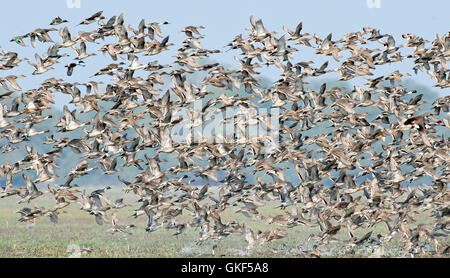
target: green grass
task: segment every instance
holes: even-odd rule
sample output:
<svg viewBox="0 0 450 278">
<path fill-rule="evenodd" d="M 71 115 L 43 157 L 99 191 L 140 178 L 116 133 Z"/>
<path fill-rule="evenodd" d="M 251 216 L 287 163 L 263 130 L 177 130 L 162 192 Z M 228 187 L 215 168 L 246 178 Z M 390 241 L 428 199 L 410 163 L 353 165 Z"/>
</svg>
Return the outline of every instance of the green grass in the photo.
<svg viewBox="0 0 450 278">
<path fill-rule="evenodd" d="M 64 209 L 67 213 L 59 215 L 59 224 L 53 225 L 48 217 L 41 217 L 36 220 L 35 226 L 30 229 L 25 223 L 17 221 L 19 214 L 14 212 L 23 207 L 42 206 L 49 209 L 55 203 L 47 194 L 33 201 L 29 204 L 17 204 L 18 197 L 11 197 L 0 200 L 0 257 L 68 257 L 71 253 L 67 252 L 70 245 L 92 248 L 92 253 L 80 255 L 84 257 L 212 257 L 212 245 L 217 244 L 214 256 L 239 257 L 243 256 L 262 257 L 290 257 L 299 255 L 273 252 L 275 250 L 288 249 L 300 246 L 305 250 L 306 246 L 311 247 L 313 243 L 307 243 L 310 234 L 319 232 L 318 227 L 297 226 L 288 230 L 274 224 L 267 224 L 266 220 L 260 221 L 252 221 L 241 214 L 235 214 L 237 207 L 231 207 L 221 213 L 223 222 L 233 219 L 240 223 L 244 223 L 253 230 L 266 231 L 275 227 L 279 227 L 287 231 L 288 236 L 282 239 L 257 246 L 252 254 L 244 254 L 246 243 L 243 236 L 233 235 L 220 241 L 208 241 L 198 245 L 194 244 L 199 237 L 199 229 L 187 228 L 185 232 L 177 238 L 173 236 L 174 230 L 168 230 L 161 228 L 154 232 L 148 234 L 144 229 L 148 221 L 145 215 L 135 219 L 131 216 L 132 210 L 138 207 L 135 195 L 126 193 L 124 202 L 131 205 L 116 211 L 121 224 L 133 224 L 138 227 L 131 230 L 132 235 L 127 235 L 120 233 L 111 234 L 106 232 L 111 226 L 110 222 L 102 225 L 96 224 L 94 217 L 79 209 L 79 205 L 75 203 Z M 343 256 L 339 252 L 344 243 L 339 242 L 320 247 L 323 256 Z M 398 234 L 386 247 L 385 251 L 387 256 L 399 256 L 398 250 L 401 242 Z M 270 203 L 258 210 L 265 216 L 273 216 L 283 212 L 279 209 L 275 209 L 276 203 Z M 433 221 L 427 211 L 415 217 L 417 223 L 429 223 Z M 382 222 L 371 228 L 373 232 L 372 237 L 379 233 L 386 234 L 386 227 Z M 108 196 L 112 199 L 124 195 L 118 188 L 108 191 Z M 337 239 L 349 240 L 345 229 L 337 234 Z M 358 237 L 363 235 L 369 230 L 359 229 L 355 232 Z M 187 219 L 190 215 L 188 211 L 184 211 L 179 220 Z M 357 253 L 349 256 L 370 256 L 370 253 Z M 448 238 L 443 238 L 443 242 L 448 244 Z"/>
</svg>

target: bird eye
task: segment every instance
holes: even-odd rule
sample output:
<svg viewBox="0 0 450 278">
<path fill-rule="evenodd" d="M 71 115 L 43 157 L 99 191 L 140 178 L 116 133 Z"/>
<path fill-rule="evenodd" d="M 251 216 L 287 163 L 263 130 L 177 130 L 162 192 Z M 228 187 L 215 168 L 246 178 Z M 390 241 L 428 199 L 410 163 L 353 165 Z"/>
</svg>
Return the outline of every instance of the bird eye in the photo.
<svg viewBox="0 0 450 278">
<path fill-rule="evenodd" d="M 19 39 L 14 40 L 17 42 L 21 42 L 21 40 Z"/>
</svg>

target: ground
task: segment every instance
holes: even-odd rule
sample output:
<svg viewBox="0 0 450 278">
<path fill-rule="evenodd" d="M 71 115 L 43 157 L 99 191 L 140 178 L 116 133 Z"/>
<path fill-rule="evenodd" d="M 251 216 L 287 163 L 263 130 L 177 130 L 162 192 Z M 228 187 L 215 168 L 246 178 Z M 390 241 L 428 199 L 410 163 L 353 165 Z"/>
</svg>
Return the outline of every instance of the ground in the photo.
<svg viewBox="0 0 450 278">
<path fill-rule="evenodd" d="M 317 227 L 298 226 L 287 230 L 288 236 L 282 239 L 257 246 L 251 254 L 246 253 L 246 243 L 243 236 L 234 235 L 220 241 L 209 241 L 199 245 L 195 244 L 199 234 L 199 229 L 187 228 L 185 232 L 178 237 L 173 236 L 174 230 L 160 229 L 151 233 L 145 231 L 147 220 L 145 215 L 136 219 L 132 217 L 132 211 L 138 207 L 136 202 L 137 198 L 131 193 L 125 195 L 118 187 L 108 191 L 108 196 L 112 199 L 121 196 L 125 196 L 124 203 L 133 205 L 116 210 L 121 225 L 135 224 L 136 228 L 131 229 L 132 235 L 120 233 L 111 234 L 106 231 L 112 226 L 109 222 L 102 225 L 96 224 L 94 217 L 81 210 L 79 205 L 75 203 L 64 209 L 67 213 L 59 215 L 59 224 L 53 225 L 48 217 L 42 217 L 38 219 L 33 227 L 29 228 L 25 222 L 18 222 L 19 215 L 16 211 L 24 207 L 42 206 L 48 208 L 54 206 L 54 201 L 50 198 L 50 194 L 46 194 L 28 204 L 17 204 L 18 197 L 11 197 L 0 200 L 0 257 L 67 257 L 71 256 L 92 257 L 237 257 L 245 256 L 258 257 L 301 257 L 306 255 L 300 251 L 310 250 L 315 243 L 308 240 L 310 234 L 319 232 Z M 342 242 L 349 239 L 345 228 L 337 236 L 339 242 L 319 247 L 321 256 L 348 256 L 369 257 L 378 256 L 370 248 L 357 252 L 353 255 L 349 253 L 345 254 L 341 252 L 343 246 Z M 267 224 L 265 220 L 257 222 L 252 221 L 241 214 L 235 214 L 237 207 L 231 207 L 221 214 L 224 223 L 232 218 L 240 223 L 244 223 L 252 229 L 265 231 L 279 226 L 272 224 Z M 399 235 L 386 246 L 385 255 L 391 257 L 401 256 L 401 251 L 399 247 L 400 237 Z M 276 203 L 271 203 L 259 209 L 264 216 L 273 216 L 281 213 L 280 209 L 275 207 Z M 433 221 L 428 210 L 415 217 L 418 223 L 429 223 Z M 386 226 L 381 223 L 371 228 L 373 237 L 378 233 L 386 233 Z M 355 233 L 357 237 L 364 235 L 368 230 L 358 229 Z M 77 249 L 90 248 L 92 252 L 79 254 Z M 445 244 L 450 244 L 447 237 L 440 240 Z M 185 211 L 181 217 L 189 217 L 189 212 Z M 213 245 L 217 245 L 213 253 Z"/>
</svg>

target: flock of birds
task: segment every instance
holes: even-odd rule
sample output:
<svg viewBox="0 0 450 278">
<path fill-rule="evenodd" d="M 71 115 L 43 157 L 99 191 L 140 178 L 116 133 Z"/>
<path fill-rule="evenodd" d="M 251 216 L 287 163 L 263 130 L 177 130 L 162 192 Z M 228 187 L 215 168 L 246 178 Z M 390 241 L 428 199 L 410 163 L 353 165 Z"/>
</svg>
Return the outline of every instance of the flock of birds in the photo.
<svg viewBox="0 0 450 278">
<path fill-rule="evenodd" d="M 449 246 L 441 241 L 447 239 L 450 231 L 449 156 L 448 137 L 436 133 L 449 128 L 449 96 L 438 98 L 429 112 L 420 112 L 423 94 L 402 88 L 402 77 L 410 75 L 396 71 L 387 76 L 372 77 L 375 67 L 411 59 L 415 73 L 424 71 L 435 80 L 435 86 L 443 89 L 450 87 L 450 75 L 447 65 L 450 54 L 450 32 L 430 42 L 413 34 L 402 35 L 406 41 L 402 46 L 390 35 L 373 28 L 364 28 L 335 40 L 331 34 L 323 38 L 303 32 L 302 22 L 292 31 L 285 27 L 282 37 L 265 29 L 262 21 L 250 17 L 249 35 L 238 34 L 226 47 L 241 52 L 235 58 L 240 68 L 229 70 L 219 63 L 204 63 L 205 58 L 222 51 L 205 49 L 201 44 L 203 26 L 188 26 L 182 29 L 186 37 L 176 55 L 173 65 L 161 65 L 156 61 L 143 63 L 144 57 L 163 53 L 173 45 L 161 30 L 167 22 L 149 24 L 142 20 L 137 29 L 125 26 L 123 15 L 106 20 L 101 11 L 82 21 L 79 25 L 95 26 L 94 30 L 73 36 L 67 26 L 59 29 L 59 41 L 55 43 L 57 28 L 40 28 L 10 40 L 24 47 L 50 43 L 47 53 L 35 56 L 33 76 L 60 70 L 55 65 L 65 59 L 74 59 L 65 66 L 68 76 L 76 76 L 79 67 L 86 66 L 90 57 L 96 55 L 87 50 L 109 37 L 118 40 L 101 46 L 98 51 L 108 55 L 115 62 L 102 67 L 84 83 L 69 83 L 60 78 L 45 79 L 39 88 L 27 90 L 14 98 L 11 105 L 0 104 L 0 137 L 8 142 L 2 144 L 3 154 L 25 147 L 27 155 L 17 162 L 1 165 L 0 174 L 7 182 L 0 192 L 1 198 L 16 196 L 19 204 L 29 204 L 48 192 L 56 202 L 53 208 L 26 207 L 19 210 L 20 221 L 33 222 L 37 217 L 48 216 L 54 224 L 68 205 L 77 204 L 99 224 L 109 221 L 108 213 L 133 205 L 125 205 L 122 199 L 110 200 L 107 195 L 109 186 L 88 193 L 72 182 L 92 171 L 102 171 L 106 175 L 114 174 L 128 166 L 140 171 L 132 181 L 118 175 L 126 193 L 135 193 L 139 199 L 132 216 L 149 220 L 145 230 L 172 229 L 177 237 L 190 227 L 199 230 L 198 243 L 236 235 L 245 237 L 248 251 L 261 244 L 286 237 L 288 229 L 303 225 L 318 230 L 307 239 L 315 243 L 315 247 L 304 254 L 317 255 L 317 247 L 335 241 L 338 234 L 346 231 L 348 235 L 345 245 L 350 251 L 362 246 L 383 247 L 396 236 L 402 244 L 405 254 L 428 253 L 440 255 L 449 253 Z M 275 132 L 280 139 L 276 143 L 270 135 L 236 141 L 233 137 L 219 136 L 194 140 L 192 134 L 186 134 L 186 143 L 173 142 L 170 129 L 178 125 L 192 125 L 230 107 L 237 108 L 238 113 L 230 119 L 237 131 L 244 134 L 251 125 L 260 124 L 270 133 Z M 71 112 L 66 104 L 63 115 L 53 130 L 38 131 L 35 126 L 53 117 L 42 112 L 51 109 L 55 94 L 69 94 L 76 109 Z M 339 74 L 341 82 L 363 76 L 367 81 L 363 87 L 354 85 L 352 90 L 322 84 L 318 92 L 308 88 L 305 79 L 310 80 L 334 72 Z M 69 148 L 82 156 L 82 160 L 68 174 L 65 184 L 51 185 L 62 151 Z M 264 221 L 280 226 L 263 232 L 251 230 L 248 224 L 222 220 L 221 213 L 234 207 L 251 221 Z M 311 61 L 294 62 L 295 47 L 310 47 L 319 55 L 332 57 L 341 66 L 331 69 L 326 62 L 318 67 Z M 281 77 L 268 88 L 262 88 L 256 69 L 272 64 L 282 71 Z M 279 128 L 276 132 L 267 117 L 250 117 L 245 112 L 264 106 L 280 109 Z M 0 83 L 6 91 L 0 95 L 2 102 L 22 89 L 17 80 L 25 75 L 11 75 L 0 78 Z M 27 59 L 4 49 L 0 56 L 0 71 L 12 70 Z M 29 138 L 41 134 L 48 135 L 42 143 L 52 146 L 52 152 L 41 153 L 27 143 Z M 134 225 L 120 225 L 115 211 L 110 232 L 130 233 Z M 259 209 L 275 201 L 282 214 L 271 217 L 262 214 Z M 223 93 L 204 102 L 201 111 L 192 109 L 192 103 L 213 94 L 212 89 Z M 304 135 L 320 125 L 333 129 L 327 134 Z M 172 167 L 161 167 L 161 154 L 170 154 L 174 159 Z M 428 224 L 416 224 L 415 215 L 425 213 L 434 220 Z M 285 177 L 287 167 L 296 171 L 299 179 L 298 185 Z M 432 182 L 414 187 L 402 186 L 428 176 Z M 14 175 L 21 175 L 26 184 L 24 188 L 13 185 Z M 81 113 L 91 113 L 91 120 L 83 123 L 77 119 Z M 190 82 L 190 75 L 203 73 L 202 82 Z M 109 84 L 93 80 L 102 75 L 112 76 Z M 386 233 L 372 233 L 376 225 L 386 225 Z M 57 17 L 49 25 L 68 24 L 67 20 Z M 83 130 L 85 136 L 68 138 L 76 131 Z M 379 115 L 371 120 L 367 117 L 370 108 Z M 362 236 L 355 236 L 358 229 L 372 230 Z M 182 213 L 192 215 L 188 221 L 179 221 Z M 170 88 L 163 94 L 161 88 L 169 81 Z M 179 113 L 182 108 L 190 111 L 182 118 Z M 332 180 L 332 186 L 324 186 L 323 179 Z M 250 175 L 258 175 L 255 182 L 248 181 Z M 212 190 L 211 184 L 218 184 L 217 191 Z M 379 48 L 365 48 L 373 43 Z M 356 181 L 365 176 L 364 183 Z M 191 184 L 200 180 L 201 186 Z M 36 179 L 29 178 L 34 171 Z"/>
</svg>

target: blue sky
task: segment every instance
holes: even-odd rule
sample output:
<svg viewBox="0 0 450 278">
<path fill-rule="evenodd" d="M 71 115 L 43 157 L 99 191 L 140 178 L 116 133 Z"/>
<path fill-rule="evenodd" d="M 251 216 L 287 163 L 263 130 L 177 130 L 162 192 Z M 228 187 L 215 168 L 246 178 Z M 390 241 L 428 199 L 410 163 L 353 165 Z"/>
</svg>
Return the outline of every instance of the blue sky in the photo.
<svg viewBox="0 0 450 278">
<path fill-rule="evenodd" d="M 57 15 L 70 21 L 68 25 L 73 37 L 81 30 L 86 31 L 94 29 L 95 25 L 75 27 L 83 19 L 102 9 L 106 18 L 124 13 L 126 26 L 130 25 L 136 28 L 142 17 L 147 23 L 167 21 L 171 24 L 163 26 L 162 30 L 165 35 L 170 35 L 170 42 L 177 44 L 172 48 L 174 52 L 180 45 L 185 36 L 179 31 L 184 27 L 190 25 L 202 25 L 207 28 L 200 32 L 206 37 L 201 42 L 206 49 L 221 49 L 240 33 L 249 34 L 245 29 L 250 26 L 249 19 L 250 15 L 263 20 L 266 29 L 283 34 L 282 26 L 294 29 L 299 22 L 303 21 L 303 32 L 314 33 L 323 38 L 332 31 L 334 38 L 339 38 L 348 32 L 361 31 L 363 27 L 374 27 L 394 36 L 399 43 L 403 42 L 401 35 L 405 33 L 414 33 L 430 41 L 434 40 L 437 33 L 443 35 L 450 30 L 448 12 L 450 8 L 450 1 L 430 0 L 426 1 L 398 0 L 394 1 L 380 0 L 379 7 L 370 8 L 366 2 L 378 2 L 363 0 L 329 1 L 265 1 L 257 0 L 237 1 L 233 0 L 221 1 L 194 0 L 190 1 L 148 1 L 80 0 L 80 8 L 69 8 L 66 0 L 36 1 L 17 0 L 2 2 L 2 16 L 0 20 L 0 45 L 3 49 L 18 52 L 20 57 L 26 57 L 32 60 L 36 52 L 41 55 L 46 52 L 49 44 L 39 44 L 35 50 L 30 46 L 23 48 L 9 41 L 13 36 L 25 34 L 37 28 L 48 28 L 51 20 Z M 30 77 L 33 69 L 28 63 L 22 63 L 20 67 L 6 73 L 0 71 L 0 75 L 24 73 L 28 78 L 19 80 L 24 90 L 38 85 L 47 78 L 56 77 L 57 71 L 51 71 L 43 75 Z M 105 65 L 113 62 L 109 57 L 100 55 L 86 60 L 87 64 L 97 64 L 96 68 L 89 66 L 78 71 L 71 79 L 64 75 L 60 76 L 73 83 L 77 79 L 86 79 L 96 71 L 99 63 Z M 234 64 L 233 58 L 239 52 L 228 52 L 214 57 L 222 62 Z M 152 57 L 146 61 L 157 60 L 162 63 L 168 63 L 175 52 Z M 431 87 L 434 83 L 429 76 L 423 73 L 416 77 L 417 81 Z M 321 62 L 322 57 L 313 56 L 305 50 L 300 59 L 305 61 L 312 60 Z M 63 71 L 65 63 L 69 63 L 72 58 L 68 58 L 55 66 Z M 88 52 L 95 52 L 101 45 L 88 45 Z M 448 89 L 433 88 L 442 95 L 448 95 Z M 386 71 L 395 71 L 399 63 L 386 67 Z M 51 36 L 56 41 L 60 40 L 58 32 L 52 32 Z M 401 72 L 411 71 L 409 66 L 399 66 Z M 277 73 L 268 71 L 268 75 L 275 81 Z M 25 39 L 25 43 L 29 46 L 29 39 Z M 76 4 L 78 0 L 69 0 Z M 72 50 L 68 49 L 69 53 L 73 55 Z"/>
</svg>

